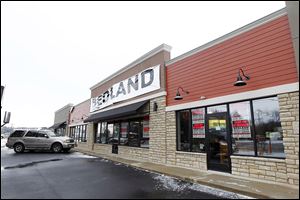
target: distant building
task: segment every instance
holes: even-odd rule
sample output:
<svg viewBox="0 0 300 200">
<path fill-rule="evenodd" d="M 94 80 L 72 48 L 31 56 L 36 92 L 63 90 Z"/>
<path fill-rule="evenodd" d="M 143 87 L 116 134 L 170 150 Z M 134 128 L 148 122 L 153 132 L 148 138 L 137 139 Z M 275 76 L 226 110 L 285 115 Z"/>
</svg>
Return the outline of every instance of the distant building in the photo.
<svg viewBox="0 0 300 200">
<path fill-rule="evenodd" d="M 65 106 L 61 108 L 55 112 L 54 124 L 50 127 L 49 128 L 53 130 L 58 135 L 67 135 L 66 129 L 68 121 L 69 121 L 69 115 L 70 111 L 73 106 L 74 105 L 70 103 Z"/>
</svg>

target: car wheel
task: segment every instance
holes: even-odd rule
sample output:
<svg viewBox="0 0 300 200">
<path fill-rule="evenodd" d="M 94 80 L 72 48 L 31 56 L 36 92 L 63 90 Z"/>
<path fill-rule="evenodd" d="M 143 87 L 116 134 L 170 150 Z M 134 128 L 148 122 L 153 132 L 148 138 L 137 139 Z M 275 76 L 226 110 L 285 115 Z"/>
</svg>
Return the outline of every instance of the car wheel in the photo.
<svg viewBox="0 0 300 200">
<path fill-rule="evenodd" d="M 52 150 L 54 153 L 58 153 L 62 151 L 62 145 L 58 143 L 54 143 L 52 146 Z"/>
<path fill-rule="evenodd" d="M 22 143 L 18 143 L 14 145 L 14 151 L 17 153 L 22 153 L 23 152 L 25 148 L 23 144 Z"/>
</svg>

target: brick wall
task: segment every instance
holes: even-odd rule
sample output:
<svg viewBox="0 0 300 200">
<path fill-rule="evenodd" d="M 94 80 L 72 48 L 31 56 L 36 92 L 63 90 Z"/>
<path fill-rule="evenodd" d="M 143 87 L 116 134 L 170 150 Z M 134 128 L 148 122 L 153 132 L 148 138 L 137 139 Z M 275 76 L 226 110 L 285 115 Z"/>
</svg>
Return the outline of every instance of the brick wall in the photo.
<svg viewBox="0 0 300 200">
<path fill-rule="evenodd" d="M 166 163 L 166 124 L 165 120 L 166 120 L 165 114 L 166 100 L 165 96 L 163 96 L 151 100 L 150 103 L 150 119 L 149 124 L 150 128 L 149 135 L 150 133 L 149 148 L 149 158 L 151 162 Z M 156 102 L 158 107 L 157 111 L 153 111 L 153 106 L 154 102 Z"/>
<path fill-rule="evenodd" d="M 283 139 L 286 156 L 287 178 L 287 183 L 292 184 L 299 185 L 299 92 L 293 92 L 295 93 L 290 93 L 278 95 L 280 107 L 280 113 L 281 123 L 283 130 Z"/>
<path fill-rule="evenodd" d="M 286 164 L 284 159 L 273 159 L 267 158 L 249 157 L 235 156 L 231 156 L 232 168 L 232 174 L 247 177 L 256 178 L 262 180 L 277 181 L 275 182 L 287 183 Z"/>
</svg>

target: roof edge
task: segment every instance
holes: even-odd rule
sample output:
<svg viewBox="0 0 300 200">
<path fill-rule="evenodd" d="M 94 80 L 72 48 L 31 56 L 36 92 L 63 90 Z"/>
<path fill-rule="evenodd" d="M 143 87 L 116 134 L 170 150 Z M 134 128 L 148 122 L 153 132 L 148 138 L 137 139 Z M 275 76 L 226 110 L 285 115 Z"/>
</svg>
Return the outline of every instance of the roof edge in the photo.
<svg viewBox="0 0 300 200">
<path fill-rule="evenodd" d="M 164 43 L 160 45 L 142 56 L 131 63 L 127 65 L 111 75 L 106 78 L 98 83 L 91 87 L 90 90 L 92 90 L 104 83 L 112 79 L 122 73 L 126 71 L 147 59 L 160 52 L 164 50 L 168 52 L 170 52 L 172 48 L 172 47 Z"/>
<path fill-rule="evenodd" d="M 75 106 L 71 103 L 70 103 L 65 106 L 54 112 L 56 113 L 68 107 L 70 107 Z"/>
</svg>

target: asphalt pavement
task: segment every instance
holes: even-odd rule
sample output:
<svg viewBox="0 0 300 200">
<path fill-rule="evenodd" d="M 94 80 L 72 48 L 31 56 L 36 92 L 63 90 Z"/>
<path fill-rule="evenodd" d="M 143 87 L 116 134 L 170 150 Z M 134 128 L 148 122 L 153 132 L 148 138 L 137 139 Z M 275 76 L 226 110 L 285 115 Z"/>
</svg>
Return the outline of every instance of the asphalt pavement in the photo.
<svg viewBox="0 0 300 200">
<path fill-rule="evenodd" d="M 161 174 L 135 168 L 128 165 L 98 157 L 91 156 L 73 151 L 69 153 L 61 153 L 57 154 L 49 152 L 26 152 L 21 154 L 17 154 L 12 150 L 1 145 L 1 199 L 101 199 L 105 198 L 110 199 L 165 199 L 217 199 L 232 198 L 239 199 L 248 197 L 225 191 L 187 182 Z"/>
</svg>

